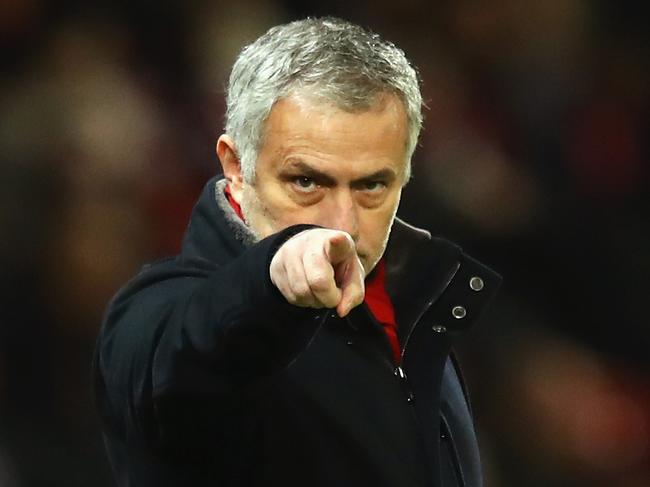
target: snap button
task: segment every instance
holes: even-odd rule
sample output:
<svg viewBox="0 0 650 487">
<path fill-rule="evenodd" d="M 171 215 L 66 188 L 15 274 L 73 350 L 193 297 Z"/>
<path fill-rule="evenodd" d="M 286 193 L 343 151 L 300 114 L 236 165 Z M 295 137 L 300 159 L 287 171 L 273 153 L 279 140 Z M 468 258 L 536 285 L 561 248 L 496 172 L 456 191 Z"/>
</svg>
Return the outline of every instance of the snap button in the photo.
<svg viewBox="0 0 650 487">
<path fill-rule="evenodd" d="M 480 277 L 476 276 L 475 276 L 470 279 L 469 284 L 470 288 L 474 291 L 481 291 L 484 287 L 484 282 Z"/>
<path fill-rule="evenodd" d="M 446 332 L 446 327 L 441 325 L 434 325 L 432 328 L 434 332 L 438 333 L 442 333 Z"/>
<path fill-rule="evenodd" d="M 399 366 L 395 368 L 394 373 L 396 376 L 403 380 L 407 379 L 406 378 L 406 375 L 403 369 Z"/>
<path fill-rule="evenodd" d="M 455 306 L 452 310 L 452 316 L 457 319 L 463 319 L 466 315 L 466 309 L 462 306 Z"/>
</svg>

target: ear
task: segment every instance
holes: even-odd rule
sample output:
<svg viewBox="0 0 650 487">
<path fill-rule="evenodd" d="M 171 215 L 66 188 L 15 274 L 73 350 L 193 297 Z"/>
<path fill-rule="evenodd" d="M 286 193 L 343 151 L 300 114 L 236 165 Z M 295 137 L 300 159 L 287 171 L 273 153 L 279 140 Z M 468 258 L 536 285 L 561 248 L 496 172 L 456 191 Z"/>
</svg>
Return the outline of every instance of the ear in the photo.
<svg viewBox="0 0 650 487">
<path fill-rule="evenodd" d="M 241 166 L 234 142 L 230 136 L 223 134 L 218 139 L 216 147 L 216 152 L 221 164 L 225 178 L 227 179 L 233 199 L 240 205 L 243 189 L 243 179 L 241 171 Z"/>
</svg>

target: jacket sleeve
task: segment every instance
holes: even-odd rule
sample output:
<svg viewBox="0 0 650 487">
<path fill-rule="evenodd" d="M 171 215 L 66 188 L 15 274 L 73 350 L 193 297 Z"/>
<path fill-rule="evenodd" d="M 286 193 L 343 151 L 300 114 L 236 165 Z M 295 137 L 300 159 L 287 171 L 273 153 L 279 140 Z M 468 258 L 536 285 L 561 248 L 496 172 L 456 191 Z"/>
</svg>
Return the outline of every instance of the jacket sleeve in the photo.
<svg viewBox="0 0 650 487">
<path fill-rule="evenodd" d="M 309 227 L 302 225 L 289 228 L 257 243 L 226 265 L 203 272 L 180 272 L 152 282 L 120 293 L 109 308 L 95 351 L 95 391 L 100 412 L 111 431 L 126 442 L 145 440 L 156 445 L 178 440 L 179 436 L 195 437 L 211 417 L 227 417 L 229 411 L 238 409 L 247 401 L 260 399 L 276 373 L 291 363 L 309 343 L 322 321 L 323 310 L 300 308 L 289 304 L 270 281 L 269 266 L 274 253 L 288 238 Z"/>
</svg>

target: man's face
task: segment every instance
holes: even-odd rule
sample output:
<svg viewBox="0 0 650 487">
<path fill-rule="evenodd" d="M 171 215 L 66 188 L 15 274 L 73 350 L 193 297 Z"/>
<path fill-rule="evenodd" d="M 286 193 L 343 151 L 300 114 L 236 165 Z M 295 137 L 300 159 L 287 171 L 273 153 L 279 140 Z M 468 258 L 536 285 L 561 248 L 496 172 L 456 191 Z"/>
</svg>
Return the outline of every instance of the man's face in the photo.
<svg viewBox="0 0 650 487">
<path fill-rule="evenodd" d="M 355 241 L 359 257 L 367 275 L 372 270 L 384 252 L 393 220 L 399 203 L 406 165 L 407 115 L 400 100 L 393 95 L 386 95 L 367 111 L 356 113 L 345 112 L 325 104 L 319 104 L 295 97 L 284 99 L 275 104 L 266 123 L 264 141 L 258 155 L 255 184 L 242 183 L 240 202 L 245 219 L 258 237 L 263 238 L 294 224 L 308 223 L 348 232 Z"/>
</svg>

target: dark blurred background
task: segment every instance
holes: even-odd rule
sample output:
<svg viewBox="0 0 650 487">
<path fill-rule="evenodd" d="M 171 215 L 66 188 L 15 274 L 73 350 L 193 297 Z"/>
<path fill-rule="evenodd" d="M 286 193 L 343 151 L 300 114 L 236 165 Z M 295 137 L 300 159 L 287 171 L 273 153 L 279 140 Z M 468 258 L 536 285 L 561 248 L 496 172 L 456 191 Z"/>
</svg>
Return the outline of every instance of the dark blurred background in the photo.
<svg viewBox="0 0 650 487">
<path fill-rule="evenodd" d="M 176 252 L 193 204 L 205 180 L 219 170 L 213 147 L 223 125 L 225 79 L 238 50 L 272 25 L 308 15 L 332 14 L 360 23 L 399 45 L 419 68 L 427 104 L 425 128 L 414 162 L 414 178 L 405 190 L 400 216 L 453 240 L 504 274 L 505 284 L 491 311 L 459 350 L 471 388 L 488 486 L 650 486 L 650 256 L 648 142 L 649 76 L 648 17 L 641 2 L 569 0 L 392 0 L 316 2 L 295 0 L 50 2 L 42 0 L 5 0 L 0 2 L 0 287 L 0 487 L 109 486 L 111 482 L 92 401 L 89 364 L 103 310 L 111 295 L 145 262 Z"/>
</svg>

